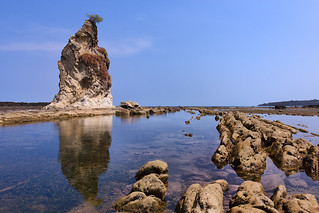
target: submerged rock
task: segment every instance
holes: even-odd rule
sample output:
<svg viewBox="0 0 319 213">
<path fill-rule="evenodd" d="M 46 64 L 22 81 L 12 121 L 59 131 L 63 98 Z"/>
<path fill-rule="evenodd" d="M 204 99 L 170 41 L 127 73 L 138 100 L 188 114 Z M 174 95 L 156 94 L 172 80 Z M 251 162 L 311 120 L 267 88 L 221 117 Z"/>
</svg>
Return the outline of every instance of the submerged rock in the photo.
<svg viewBox="0 0 319 213">
<path fill-rule="evenodd" d="M 168 167 L 166 163 L 159 160 L 147 162 L 143 167 L 140 168 L 135 177 L 137 181 L 133 186 L 129 195 L 121 198 L 112 206 L 118 212 L 134 212 L 138 213 L 147 212 L 161 213 L 164 212 L 166 205 L 165 198 L 165 194 L 167 190 L 168 182 Z"/>
<path fill-rule="evenodd" d="M 104 108 L 112 106 L 111 83 L 111 77 L 108 72 L 110 62 L 106 50 L 103 48 L 98 46 L 97 31 L 97 27 L 95 22 L 87 19 L 80 30 L 76 34 L 71 36 L 68 43 L 64 48 L 61 55 L 61 59 L 58 63 L 58 67 L 60 71 L 60 76 L 59 91 L 51 103 L 46 107 L 47 109 L 54 108 L 64 108 L 68 107 L 73 108 Z"/>
<path fill-rule="evenodd" d="M 184 193 L 178 203 L 175 209 L 175 213 L 189 213 L 194 212 L 199 213 L 203 212 L 222 213 L 224 212 L 223 205 L 223 191 L 228 190 L 228 183 L 224 180 L 217 180 L 215 182 L 201 186 L 198 184 L 194 184 L 188 187 L 188 188 Z"/>
</svg>

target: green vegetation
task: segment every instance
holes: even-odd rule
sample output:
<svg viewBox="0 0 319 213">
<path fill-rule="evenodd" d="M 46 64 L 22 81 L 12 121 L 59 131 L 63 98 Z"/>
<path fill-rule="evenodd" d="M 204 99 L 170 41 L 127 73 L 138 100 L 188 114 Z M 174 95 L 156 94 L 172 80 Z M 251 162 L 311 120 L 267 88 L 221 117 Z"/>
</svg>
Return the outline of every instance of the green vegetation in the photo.
<svg viewBox="0 0 319 213">
<path fill-rule="evenodd" d="M 91 14 L 86 14 L 86 15 L 89 19 L 89 20 L 94 22 L 97 23 L 102 22 L 104 19 L 96 14 L 89 15 Z"/>
<path fill-rule="evenodd" d="M 275 102 L 271 102 L 258 105 L 259 106 L 300 106 L 315 105 L 319 105 L 319 100 L 313 99 L 315 100 L 295 100 L 287 101 Z"/>
</svg>

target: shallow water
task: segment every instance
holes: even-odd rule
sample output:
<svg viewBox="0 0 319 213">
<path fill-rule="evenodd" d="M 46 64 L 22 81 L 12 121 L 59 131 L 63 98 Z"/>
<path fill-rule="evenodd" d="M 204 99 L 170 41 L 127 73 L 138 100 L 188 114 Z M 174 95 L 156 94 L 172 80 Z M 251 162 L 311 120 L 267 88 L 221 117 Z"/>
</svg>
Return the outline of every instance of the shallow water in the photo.
<svg viewBox="0 0 319 213">
<path fill-rule="evenodd" d="M 228 200 L 243 181 L 229 165 L 219 170 L 211 161 L 211 157 L 219 145 L 219 134 L 216 129 L 217 123 L 212 116 L 201 117 L 200 121 L 193 118 L 188 126 L 184 121 L 196 116 L 183 112 L 171 114 L 152 116 L 148 119 L 144 117 L 123 118 L 112 116 L 108 116 L 67 120 L 63 121 L 32 124 L 0 128 L 0 212 L 73 212 L 78 211 L 97 212 L 114 212 L 111 206 L 118 198 L 128 194 L 134 182 L 134 175 L 140 167 L 150 160 L 160 159 L 168 163 L 169 169 L 169 187 L 166 194 L 167 212 L 172 212 L 177 202 L 186 188 L 193 183 L 205 183 L 220 179 L 226 179 L 231 185 L 230 190 L 226 192 L 224 202 L 227 207 Z M 289 193 L 311 192 L 319 199 L 319 188 L 318 182 L 314 181 L 303 173 L 297 173 L 288 177 L 268 159 L 266 171 L 261 180 L 268 194 L 279 184 L 285 184 Z M 279 118 L 266 116 L 267 119 L 280 120 L 292 125 L 298 124 L 305 125 L 313 133 L 318 126 L 319 117 L 283 116 Z M 309 137 L 314 144 L 319 144 L 319 137 Z M 184 133 L 193 133 L 193 137 L 185 137 Z M 310 135 L 303 133 L 299 136 L 305 136 Z"/>
</svg>

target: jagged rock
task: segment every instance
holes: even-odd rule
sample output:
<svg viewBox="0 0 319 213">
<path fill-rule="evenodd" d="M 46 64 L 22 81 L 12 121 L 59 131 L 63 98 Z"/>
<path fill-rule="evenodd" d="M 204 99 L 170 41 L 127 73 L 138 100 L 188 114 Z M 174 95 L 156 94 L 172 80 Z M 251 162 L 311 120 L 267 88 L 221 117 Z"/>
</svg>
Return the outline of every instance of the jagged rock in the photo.
<svg viewBox="0 0 319 213">
<path fill-rule="evenodd" d="M 224 213 L 223 206 L 223 191 L 228 189 L 228 183 L 224 180 L 217 180 L 215 182 L 201 186 L 198 184 L 194 184 L 189 187 L 184 193 L 178 203 L 175 209 L 175 213 L 189 213 L 194 212 L 199 213 L 203 212 L 220 213 Z"/>
<path fill-rule="evenodd" d="M 312 146 L 312 147 L 308 149 L 308 155 L 303 159 L 303 163 L 306 174 L 312 178 L 314 180 L 319 180 L 319 147 L 317 146 Z"/>
<path fill-rule="evenodd" d="M 264 189 L 261 184 L 256 182 L 250 181 L 246 181 L 240 185 L 238 189 L 236 194 L 231 198 L 229 205 L 230 209 L 227 211 L 232 213 L 235 212 L 269 212 L 275 213 L 279 212 L 274 208 L 274 202 L 265 195 L 265 193 Z"/>
<path fill-rule="evenodd" d="M 59 91 L 51 103 L 46 107 L 47 109 L 54 108 L 101 108 L 112 107 L 111 82 L 111 78 L 108 72 L 110 64 L 106 50 L 103 48 L 98 46 L 97 31 L 97 27 L 95 22 L 87 19 L 80 30 L 76 34 L 71 36 L 68 43 L 64 48 L 61 55 L 61 59 L 58 63 L 58 67 L 60 71 L 60 76 Z"/>
<path fill-rule="evenodd" d="M 133 101 L 123 101 L 122 103 L 121 101 L 120 107 L 127 109 L 131 109 L 139 107 L 139 104 L 137 102 Z"/>
<path fill-rule="evenodd" d="M 284 185 L 280 185 L 276 187 L 274 191 L 272 197 L 271 195 L 271 199 L 274 203 L 276 209 L 283 208 L 281 207 L 280 206 L 280 200 L 285 199 L 287 197 L 287 193 L 286 188 Z"/>
<path fill-rule="evenodd" d="M 295 173 L 299 170 L 306 170 L 308 175 L 314 178 L 318 178 L 319 174 L 317 167 L 318 161 L 319 151 L 315 151 L 314 145 L 307 141 L 301 138 L 295 140 L 291 135 L 297 133 L 299 129 L 282 123 L 279 121 L 271 121 L 263 119 L 259 116 L 254 115 L 248 116 L 243 113 L 237 112 L 228 112 L 223 115 L 217 127 L 220 134 L 220 145 L 212 156 L 212 160 L 218 168 L 221 168 L 229 163 L 239 176 L 246 180 L 252 180 L 259 181 L 266 167 L 266 160 L 268 156 L 272 159 L 276 166 L 283 170 L 288 175 Z"/>
<path fill-rule="evenodd" d="M 279 185 L 275 190 L 271 198 L 274 202 L 276 208 L 279 212 L 296 213 L 304 212 L 308 212 L 312 213 L 319 212 L 319 204 L 318 204 L 316 199 L 313 195 L 309 194 L 296 194 L 290 197 L 287 197 L 287 194 L 286 189 L 283 185 Z"/>
<path fill-rule="evenodd" d="M 164 212 L 166 204 L 165 199 L 165 194 L 167 190 L 168 182 L 167 184 L 168 176 L 168 167 L 166 163 L 162 161 L 157 160 L 146 163 L 142 168 L 140 168 L 135 177 L 137 181 L 133 186 L 129 195 L 121 198 L 112 206 L 118 212 L 160 212 Z"/>
</svg>

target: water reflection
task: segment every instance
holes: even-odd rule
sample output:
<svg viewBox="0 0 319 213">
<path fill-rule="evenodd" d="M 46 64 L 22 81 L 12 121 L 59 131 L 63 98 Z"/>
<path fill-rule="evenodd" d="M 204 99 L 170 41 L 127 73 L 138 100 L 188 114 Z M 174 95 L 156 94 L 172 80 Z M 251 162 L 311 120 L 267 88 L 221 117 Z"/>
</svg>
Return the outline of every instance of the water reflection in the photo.
<svg viewBox="0 0 319 213">
<path fill-rule="evenodd" d="M 98 189 L 98 175 L 106 171 L 110 160 L 109 149 L 111 142 L 112 116 L 101 117 L 67 120 L 56 123 L 59 127 L 60 140 L 59 161 L 61 164 L 61 168 L 63 173 L 68 180 L 71 186 L 75 188 L 83 197 L 87 201 L 94 205 L 100 204 L 101 200 L 97 199 Z"/>
<path fill-rule="evenodd" d="M 130 115 L 131 116 L 124 115 L 120 115 L 122 116 L 118 116 L 116 117 L 120 117 L 122 123 L 134 124 L 138 122 L 141 119 L 147 117 L 145 118 L 150 118 L 145 115 L 132 115 L 134 116 Z"/>
</svg>

